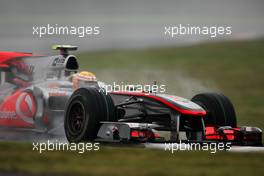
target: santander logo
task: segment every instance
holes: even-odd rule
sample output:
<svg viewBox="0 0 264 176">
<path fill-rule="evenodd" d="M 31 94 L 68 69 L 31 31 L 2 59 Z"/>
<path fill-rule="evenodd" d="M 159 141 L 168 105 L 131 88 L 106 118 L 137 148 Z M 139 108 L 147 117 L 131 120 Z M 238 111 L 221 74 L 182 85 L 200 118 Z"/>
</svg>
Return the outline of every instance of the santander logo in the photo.
<svg viewBox="0 0 264 176">
<path fill-rule="evenodd" d="M 17 116 L 21 118 L 24 121 L 31 124 L 35 123 L 33 118 L 36 112 L 35 101 L 32 95 L 25 92 L 23 92 L 18 96 L 16 104 L 16 112 Z"/>
</svg>

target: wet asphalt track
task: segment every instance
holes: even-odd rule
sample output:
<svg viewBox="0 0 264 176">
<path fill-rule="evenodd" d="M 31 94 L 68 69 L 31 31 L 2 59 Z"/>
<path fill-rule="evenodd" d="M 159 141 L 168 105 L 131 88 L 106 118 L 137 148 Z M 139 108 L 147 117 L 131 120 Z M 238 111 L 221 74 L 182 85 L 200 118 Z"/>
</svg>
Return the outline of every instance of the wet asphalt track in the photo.
<svg viewBox="0 0 264 176">
<path fill-rule="evenodd" d="M 35 131 L 24 129 L 17 129 L 0 127 L 0 141 L 12 141 L 31 142 L 39 142 L 43 141 L 44 142 L 48 140 L 52 141 L 54 140 L 63 141 L 67 141 L 64 135 L 62 134 L 59 135 L 57 134 L 46 133 L 42 131 Z"/>
</svg>

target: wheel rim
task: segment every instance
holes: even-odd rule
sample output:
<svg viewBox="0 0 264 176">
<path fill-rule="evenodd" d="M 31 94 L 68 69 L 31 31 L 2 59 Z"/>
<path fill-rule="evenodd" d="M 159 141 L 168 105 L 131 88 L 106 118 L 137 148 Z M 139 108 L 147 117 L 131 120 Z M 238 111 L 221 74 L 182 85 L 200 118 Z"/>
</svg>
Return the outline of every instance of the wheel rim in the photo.
<svg viewBox="0 0 264 176">
<path fill-rule="evenodd" d="M 73 135 L 77 135 L 81 133 L 84 125 L 85 117 L 85 111 L 84 107 L 82 103 L 78 101 L 77 101 L 72 104 L 70 109 L 69 112 L 69 130 Z"/>
</svg>

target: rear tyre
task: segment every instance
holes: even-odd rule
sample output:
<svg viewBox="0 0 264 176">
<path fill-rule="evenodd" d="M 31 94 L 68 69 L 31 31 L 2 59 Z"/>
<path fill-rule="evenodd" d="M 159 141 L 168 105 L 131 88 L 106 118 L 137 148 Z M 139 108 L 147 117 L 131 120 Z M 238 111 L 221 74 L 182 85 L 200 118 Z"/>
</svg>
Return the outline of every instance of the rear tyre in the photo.
<svg viewBox="0 0 264 176">
<path fill-rule="evenodd" d="M 222 94 L 218 93 L 203 93 L 201 94 L 196 95 L 190 100 L 192 101 L 204 108 L 207 112 L 207 114 L 204 119 L 205 125 L 208 126 L 212 125 L 215 126 L 226 126 L 237 127 L 237 125 L 236 114 L 233 106 L 231 102 L 227 97 Z"/>
<path fill-rule="evenodd" d="M 97 136 L 98 131 L 100 127 L 100 121 L 116 121 L 115 111 L 115 107 L 111 98 L 110 95 L 106 95 L 100 92 L 95 88 L 81 88 L 76 90 L 70 98 L 66 107 L 64 123 L 65 133 L 67 138 L 69 142 L 76 142 L 76 143 L 84 141 L 93 141 Z"/>
</svg>

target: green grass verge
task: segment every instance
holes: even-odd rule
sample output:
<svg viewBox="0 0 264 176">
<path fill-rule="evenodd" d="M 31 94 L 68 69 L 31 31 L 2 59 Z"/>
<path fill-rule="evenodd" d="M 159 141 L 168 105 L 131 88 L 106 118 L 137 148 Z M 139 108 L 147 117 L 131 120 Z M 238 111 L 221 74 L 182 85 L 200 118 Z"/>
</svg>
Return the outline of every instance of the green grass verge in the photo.
<svg viewBox="0 0 264 176">
<path fill-rule="evenodd" d="M 171 153 L 167 151 L 154 150 L 138 148 L 128 148 L 106 147 L 101 148 L 99 151 L 87 152 L 83 154 L 79 154 L 75 152 L 64 152 L 60 151 L 54 152 L 45 152 L 40 154 L 36 151 L 32 151 L 32 146 L 29 144 L 6 143 L 8 144 L 0 144 L 0 169 L 2 173 L 14 172 L 37 174 L 45 174 L 49 175 L 53 174 L 64 175 L 125 175 L 129 176 L 140 175 L 155 175 L 159 176 L 166 175 L 199 175 L 203 176 L 210 175 L 221 176 L 238 175 L 242 176 L 255 175 L 264 175 L 263 163 L 264 153 L 243 153 L 245 154 L 237 153 L 218 152 L 215 154 L 211 154 L 208 152 L 179 152 Z"/>
</svg>

